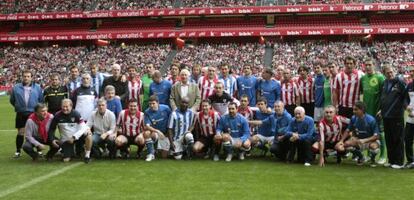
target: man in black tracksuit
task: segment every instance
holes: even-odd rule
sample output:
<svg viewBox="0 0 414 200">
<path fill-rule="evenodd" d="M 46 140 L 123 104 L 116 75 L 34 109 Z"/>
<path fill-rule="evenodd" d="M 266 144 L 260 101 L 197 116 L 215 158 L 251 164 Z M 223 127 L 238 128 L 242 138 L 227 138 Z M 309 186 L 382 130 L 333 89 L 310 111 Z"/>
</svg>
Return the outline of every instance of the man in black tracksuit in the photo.
<svg viewBox="0 0 414 200">
<path fill-rule="evenodd" d="M 48 108 L 48 112 L 54 115 L 61 109 L 61 104 L 62 100 L 69 97 L 67 87 L 61 85 L 60 80 L 60 78 L 58 74 L 52 74 L 50 77 L 51 81 L 51 85 L 47 87 L 46 88 L 43 93 L 44 98 L 44 102 L 47 103 Z"/>
<path fill-rule="evenodd" d="M 112 76 L 109 77 L 104 80 L 103 83 L 100 94 L 103 94 L 106 86 L 111 85 L 115 87 L 115 90 L 116 98 L 119 98 L 121 100 L 122 106 L 123 109 L 127 108 L 128 87 L 128 83 L 126 81 L 122 81 L 121 66 L 115 63 L 112 67 Z"/>
<path fill-rule="evenodd" d="M 384 128 L 386 144 L 387 146 L 388 162 L 392 168 L 398 169 L 402 168 L 404 160 L 404 136 L 403 132 L 404 126 L 404 111 L 408 104 L 409 100 L 406 84 L 402 79 L 396 76 L 393 67 L 389 64 L 385 64 L 383 68 L 383 72 L 386 78 L 382 91 L 381 100 L 381 115 L 383 119 Z"/>
</svg>

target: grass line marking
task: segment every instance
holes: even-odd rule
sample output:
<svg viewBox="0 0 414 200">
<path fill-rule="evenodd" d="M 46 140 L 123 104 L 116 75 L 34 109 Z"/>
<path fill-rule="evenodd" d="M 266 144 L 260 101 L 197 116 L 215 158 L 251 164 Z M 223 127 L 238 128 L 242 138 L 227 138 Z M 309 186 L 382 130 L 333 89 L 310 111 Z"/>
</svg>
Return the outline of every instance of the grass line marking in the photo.
<svg viewBox="0 0 414 200">
<path fill-rule="evenodd" d="M 65 167 L 51 172 L 51 173 L 35 178 L 28 182 L 26 182 L 22 184 L 3 191 L 0 191 L 0 198 L 2 198 L 11 194 L 19 191 L 29 187 L 46 180 L 50 178 L 58 175 L 63 173 L 80 165 L 84 163 L 75 163 Z"/>
</svg>

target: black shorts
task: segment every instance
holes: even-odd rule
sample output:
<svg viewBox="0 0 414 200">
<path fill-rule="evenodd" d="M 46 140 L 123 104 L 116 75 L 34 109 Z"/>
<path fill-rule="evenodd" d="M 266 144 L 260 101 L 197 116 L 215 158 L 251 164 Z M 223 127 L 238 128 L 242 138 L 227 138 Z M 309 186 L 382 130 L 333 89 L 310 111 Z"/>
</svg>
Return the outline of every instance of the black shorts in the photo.
<svg viewBox="0 0 414 200">
<path fill-rule="evenodd" d="M 137 145 L 135 141 L 135 139 L 139 136 L 137 135 L 135 136 L 124 136 L 126 137 L 128 142 L 127 143 L 128 146 L 133 145 Z"/>
<path fill-rule="evenodd" d="M 62 150 L 61 151 L 63 155 L 62 157 L 65 158 L 71 158 L 75 156 L 75 148 L 74 148 L 76 145 L 76 154 L 80 154 L 83 150 L 83 146 L 85 142 L 85 136 L 81 136 L 78 140 L 75 140 L 73 144 L 71 144 L 67 142 L 62 143 L 60 146 Z"/>
<path fill-rule="evenodd" d="M 202 143 L 205 147 L 206 148 L 211 147 L 214 141 L 214 135 L 210 135 L 212 136 L 200 136 L 197 141 Z"/>
<path fill-rule="evenodd" d="M 296 105 L 286 105 L 285 108 L 287 112 L 293 116 L 294 116 L 294 110 L 296 107 Z"/>
<path fill-rule="evenodd" d="M 18 112 L 16 113 L 15 124 L 15 128 L 24 128 L 29 117 L 31 113 L 32 112 Z"/>
<path fill-rule="evenodd" d="M 344 106 L 339 106 L 338 109 L 338 114 L 345 117 L 349 119 L 351 119 L 353 115 L 353 108 L 343 107 Z"/>
<path fill-rule="evenodd" d="M 325 142 L 324 147 L 324 149 L 325 151 L 329 149 L 330 150 L 335 150 L 335 145 L 336 147 L 337 142 Z"/>
</svg>

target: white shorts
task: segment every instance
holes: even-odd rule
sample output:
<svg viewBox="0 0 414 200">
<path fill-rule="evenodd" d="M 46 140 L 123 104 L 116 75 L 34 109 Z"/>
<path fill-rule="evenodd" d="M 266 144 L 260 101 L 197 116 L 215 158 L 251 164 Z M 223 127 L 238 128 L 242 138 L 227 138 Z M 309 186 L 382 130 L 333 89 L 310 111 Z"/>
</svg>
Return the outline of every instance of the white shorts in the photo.
<svg viewBox="0 0 414 200">
<path fill-rule="evenodd" d="M 165 137 L 162 139 L 158 138 L 158 142 L 157 147 L 158 150 L 169 151 L 170 149 L 170 143 L 168 138 L 166 137 Z"/>
<path fill-rule="evenodd" d="M 236 144 L 240 142 L 242 144 L 243 144 L 243 140 L 242 142 L 241 138 L 231 138 L 231 143 L 234 148 Z"/>
<path fill-rule="evenodd" d="M 369 145 L 372 143 L 364 143 L 362 146 L 362 147 L 361 151 L 368 150 L 369 150 Z M 378 144 L 379 147 L 380 145 L 380 140 L 379 140 L 374 141 Z"/>
<path fill-rule="evenodd" d="M 264 144 L 269 143 L 267 144 L 272 144 L 274 140 L 274 136 L 267 137 L 260 134 L 255 135 L 258 137 L 259 137 L 261 143 Z"/>
<path fill-rule="evenodd" d="M 176 140 L 173 141 L 173 142 L 175 146 L 174 152 L 172 153 L 180 153 L 184 151 L 184 146 L 187 139 L 187 141 L 189 140 L 193 140 L 194 142 L 193 135 L 191 133 L 187 133 L 186 135 L 181 136 Z"/>
<path fill-rule="evenodd" d="M 322 107 L 315 107 L 314 110 L 314 120 L 315 122 L 319 122 L 323 117 L 324 113 L 324 108 Z"/>
</svg>

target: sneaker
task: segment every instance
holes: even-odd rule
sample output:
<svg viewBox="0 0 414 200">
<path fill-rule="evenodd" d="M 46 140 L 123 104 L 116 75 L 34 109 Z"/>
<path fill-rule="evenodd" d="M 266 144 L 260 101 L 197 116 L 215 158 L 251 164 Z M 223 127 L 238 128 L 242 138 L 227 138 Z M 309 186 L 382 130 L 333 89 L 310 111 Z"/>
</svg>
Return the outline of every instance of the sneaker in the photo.
<svg viewBox="0 0 414 200">
<path fill-rule="evenodd" d="M 242 153 L 239 153 L 239 160 L 244 160 L 245 159 L 244 152 L 240 152 Z"/>
<path fill-rule="evenodd" d="M 152 154 L 148 154 L 146 159 L 145 160 L 145 161 L 149 162 L 155 159 L 155 156 Z"/>
<path fill-rule="evenodd" d="M 118 158 L 122 158 L 122 156 L 119 149 L 118 151 L 117 149 L 116 154 L 117 159 Z"/>
<path fill-rule="evenodd" d="M 86 164 L 90 163 L 91 159 L 90 157 L 84 157 L 84 163 Z"/>
<path fill-rule="evenodd" d="M 364 158 L 358 158 L 357 160 L 357 164 L 358 166 L 362 166 L 364 163 Z"/>
<path fill-rule="evenodd" d="M 380 158 L 377 162 L 377 164 L 382 165 L 384 165 L 386 162 L 386 158 Z"/>
<path fill-rule="evenodd" d="M 405 168 L 410 169 L 414 169 L 414 162 L 410 163 L 405 166 Z"/>
<path fill-rule="evenodd" d="M 391 167 L 391 164 L 387 162 L 388 163 L 383 164 L 384 167 Z"/>
<path fill-rule="evenodd" d="M 307 162 L 303 164 L 305 165 L 303 166 L 307 167 L 311 166 L 311 164 Z"/>
<path fill-rule="evenodd" d="M 377 165 L 375 161 L 371 161 L 370 163 L 370 167 L 374 167 L 372 168 L 377 167 Z"/>
<path fill-rule="evenodd" d="M 350 152 L 348 152 L 345 156 L 347 158 L 349 158 L 350 157 L 354 155 Z"/>
<path fill-rule="evenodd" d="M 403 169 L 403 166 L 398 165 L 394 164 L 390 166 L 392 167 L 390 168 L 395 169 Z"/>
<path fill-rule="evenodd" d="M 44 156 L 42 151 L 39 151 L 37 152 L 39 157 L 42 158 Z"/>
<path fill-rule="evenodd" d="M 249 157 L 251 156 L 251 150 L 247 151 L 246 152 L 246 156 Z"/>
<path fill-rule="evenodd" d="M 233 154 L 232 156 L 232 154 L 228 154 L 225 160 L 227 162 L 231 162 Z"/>
<path fill-rule="evenodd" d="M 219 155 L 217 154 L 215 154 L 213 158 L 214 161 L 219 161 Z"/>
<path fill-rule="evenodd" d="M 12 157 L 15 158 L 20 158 L 21 157 L 21 153 L 19 152 L 15 152 L 14 156 Z"/>
</svg>

